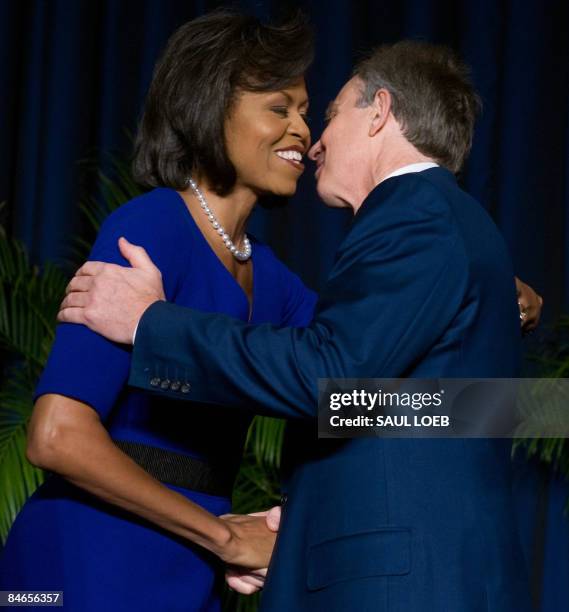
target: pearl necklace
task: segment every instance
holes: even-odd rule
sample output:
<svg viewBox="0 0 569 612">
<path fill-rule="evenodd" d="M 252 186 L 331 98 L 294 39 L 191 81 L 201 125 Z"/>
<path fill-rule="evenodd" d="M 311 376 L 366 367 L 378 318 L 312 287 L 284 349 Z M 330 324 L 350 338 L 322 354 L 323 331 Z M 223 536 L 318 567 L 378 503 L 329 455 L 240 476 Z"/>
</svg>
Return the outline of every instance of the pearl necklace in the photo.
<svg viewBox="0 0 569 612">
<path fill-rule="evenodd" d="M 232 253 L 235 258 L 240 261 L 247 261 L 251 256 L 252 250 L 250 242 L 246 234 L 244 235 L 243 244 L 244 245 L 242 250 L 238 249 L 217 219 L 207 203 L 203 194 L 195 182 L 191 177 L 188 177 L 187 182 L 195 194 L 199 202 L 202 209 L 207 216 L 210 222 L 223 241 L 228 250 Z"/>
</svg>

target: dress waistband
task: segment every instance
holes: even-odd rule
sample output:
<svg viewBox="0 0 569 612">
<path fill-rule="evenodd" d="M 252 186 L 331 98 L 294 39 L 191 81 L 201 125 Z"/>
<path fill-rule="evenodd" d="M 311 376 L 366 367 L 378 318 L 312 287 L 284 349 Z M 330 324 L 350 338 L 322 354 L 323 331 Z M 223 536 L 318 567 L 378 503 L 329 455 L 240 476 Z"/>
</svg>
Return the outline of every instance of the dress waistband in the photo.
<svg viewBox="0 0 569 612">
<path fill-rule="evenodd" d="M 231 498 L 232 491 L 235 475 L 235 471 L 231 465 L 214 465 L 204 460 L 165 449 L 147 445 L 142 443 L 119 440 L 112 440 L 120 449 L 152 476 L 163 483 L 217 496 Z"/>
</svg>

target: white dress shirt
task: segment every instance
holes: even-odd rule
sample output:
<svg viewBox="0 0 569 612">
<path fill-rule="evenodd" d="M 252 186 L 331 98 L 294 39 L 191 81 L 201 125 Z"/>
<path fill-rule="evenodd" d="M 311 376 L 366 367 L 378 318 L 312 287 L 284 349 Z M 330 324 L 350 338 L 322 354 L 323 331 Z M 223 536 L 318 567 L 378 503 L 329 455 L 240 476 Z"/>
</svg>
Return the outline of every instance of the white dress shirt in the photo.
<svg viewBox="0 0 569 612">
<path fill-rule="evenodd" d="M 409 173 L 418 172 L 432 168 L 438 167 L 438 164 L 431 162 L 421 162 L 407 165 L 397 169 L 382 179 L 380 183 L 390 178 L 401 175 Z"/>
</svg>

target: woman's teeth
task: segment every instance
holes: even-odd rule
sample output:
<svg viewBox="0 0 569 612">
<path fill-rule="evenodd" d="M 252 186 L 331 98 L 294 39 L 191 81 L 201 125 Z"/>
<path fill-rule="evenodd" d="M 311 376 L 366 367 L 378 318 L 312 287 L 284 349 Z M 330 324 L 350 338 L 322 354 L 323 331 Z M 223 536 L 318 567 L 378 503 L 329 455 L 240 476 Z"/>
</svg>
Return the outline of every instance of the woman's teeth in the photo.
<svg viewBox="0 0 569 612">
<path fill-rule="evenodd" d="M 302 155 L 300 152 L 293 150 L 286 150 L 282 151 L 277 151 L 276 154 L 280 157 L 286 160 L 291 160 L 299 162 L 303 161 L 302 160 Z"/>
</svg>

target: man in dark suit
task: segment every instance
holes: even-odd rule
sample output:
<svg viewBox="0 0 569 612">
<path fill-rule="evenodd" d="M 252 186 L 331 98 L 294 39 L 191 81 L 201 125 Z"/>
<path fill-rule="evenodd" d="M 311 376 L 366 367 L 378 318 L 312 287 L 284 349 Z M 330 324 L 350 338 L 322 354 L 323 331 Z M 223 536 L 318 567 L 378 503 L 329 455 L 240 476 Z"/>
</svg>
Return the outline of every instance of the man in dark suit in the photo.
<svg viewBox="0 0 569 612">
<path fill-rule="evenodd" d="M 138 249 L 123 242 L 121 248 L 135 266 L 128 288 L 121 273 L 105 265 L 87 264 L 81 274 L 97 274 L 102 282 L 95 298 L 67 296 L 59 320 L 84 323 L 115 341 L 130 342 L 137 325 L 130 384 L 170 396 L 227 405 L 299 421 L 289 437 L 289 472 L 281 526 L 266 585 L 263 605 L 265 610 L 431 612 L 517 612 L 530 610 L 526 572 L 513 519 L 508 445 L 500 440 L 381 439 L 315 440 L 314 429 L 301 424 L 317 414 L 317 378 L 456 377 L 516 377 L 519 359 L 519 321 L 512 267 L 504 242 L 483 207 L 458 187 L 454 174 L 459 171 L 470 148 L 477 101 L 462 65 L 445 49 L 421 43 L 401 43 L 381 48 L 359 66 L 329 109 L 329 124 L 309 154 L 317 163 L 318 192 L 327 205 L 352 207 L 355 215 L 321 295 L 312 324 L 303 329 L 250 326 L 226 317 L 191 311 L 161 300 L 160 277 Z M 186 394 L 154 384 L 174 370 L 186 373 Z"/>
</svg>

